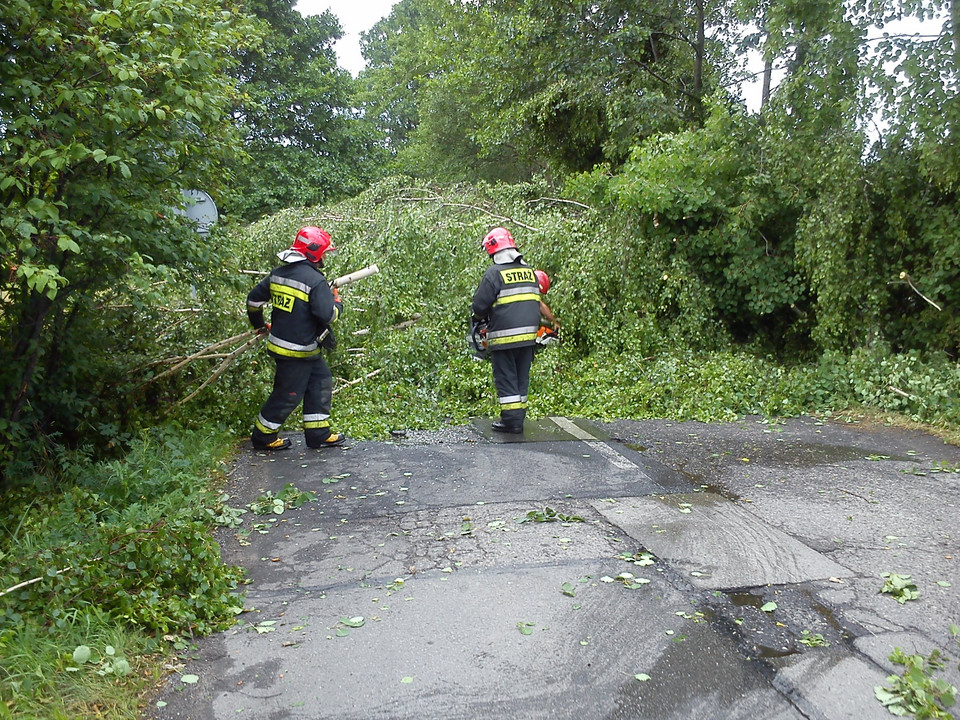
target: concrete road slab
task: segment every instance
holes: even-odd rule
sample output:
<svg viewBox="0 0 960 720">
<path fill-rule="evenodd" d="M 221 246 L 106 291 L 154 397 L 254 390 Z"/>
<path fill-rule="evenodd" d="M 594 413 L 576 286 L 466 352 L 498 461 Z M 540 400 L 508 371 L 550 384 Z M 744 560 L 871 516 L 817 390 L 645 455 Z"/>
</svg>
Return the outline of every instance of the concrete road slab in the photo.
<svg viewBox="0 0 960 720">
<path fill-rule="evenodd" d="M 380 518 L 356 518 L 346 527 L 336 519 L 321 518 L 312 528 L 305 506 L 242 548 L 225 544 L 227 556 L 244 557 L 252 580 L 238 628 L 203 643 L 200 655 L 182 670 L 200 675 L 200 683 L 166 694 L 167 707 L 154 717 L 195 718 L 437 718 L 690 718 L 718 710 L 724 718 L 802 717 L 767 681 L 760 666 L 742 657 L 733 641 L 692 610 L 688 598 L 654 567 L 645 568 L 648 583 L 629 586 L 620 573 L 640 570 L 618 557 L 623 541 L 588 505 L 566 507 L 564 516 L 584 519 L 540 524 L 526 519 L 522 504 L 449 507 Z M 716 683 L 719 669 L 736 683 Z"/>
<path fill-rule="evenodd" d="M 243 718 L 449 718 L 770 719 L 887 717 L 872 693 L 892 670 L 888 644 L 910 641 L 911 647 L 953 649 L 944 627 L 958 621 L 957 538 L 952 529 L 960 453 L 920 435 L 868 433 L 808 420 L 719 424 L 620 421 L 602 427 L 578 419 L 542 418 L 519 438 L 496 435 L 485 421 L 437 432 L 398 432 L 393 443 L 352 443 L 343 448 L 309 451 L 295 435 L 293 449 L 273 456 L 246 451 L 231 472 L 229 505 L 242 506 L 291 484 L 317 498 L 277 516 L 245 516 L 242 528 L 218 532 L 224 558 L 248 571 L 247 608 L 232 631 L 201 639 L 144 714 L 150 720 Z M 902 605 L 878 591 L 880 570 L 915 571 L 922 599 Z M 642 546 L 659 558 L 652 566 L 625 560 Z M 823 634 L 830 647 L 808 647 L 802 632 Z M 177 673 L 195 673 L 200 682 L 185 686 Z M 775 612 L 760 610 L 769 600 L 779 603 Z"/>
<path fill-rule="evenodd" d="M 884 684 L 886 676 L 877 666 L 843 652 L 822 649 L 818 652 L 792 656 L 781 663 L 773 683 L 793 700 L 805 717 L 813 719 L 826 718 L 833 720 L 888 720 L 892 716 L 874 697 L 874 687 Z"/>
<path fill-rule="evenodd" d="M 296 446 L 286 453 L 254 458 L 248 471 L 254 483 L 249 490 L 267 489 L 273 478 L 295 480 L 298 486 L 338 500 L 323 508 L 327 512 L 378 514 L 395 514 L 451 504 L 466 505 L 488 502 L 562 500 L 568 498 L 631 496 L 663 491 L 663 486 L 651 479 L 644 467 L 604 445 L 607 453 L 616 455 L 616 464 L 606 455 L 580 441 L 558 442 L 493 443 L 418 445 L 356 443 L 348 448 L 317 451 Z"/>
<path fill-rule="evenodd" d="M 812 580 L 851 576 L 851 571 L 821 555 L 789 536 L 771 527 L 749 512 L 715 493 L 687 493 L 635 498 L 621 498 L 614 502 L 593 502 L 594 507 L 608 520 L 615 523 L 657 557 L 675 567 L 697 587 L 713 589 L 734 589 L 783 584 L 800 583 Z"/>
</svg>

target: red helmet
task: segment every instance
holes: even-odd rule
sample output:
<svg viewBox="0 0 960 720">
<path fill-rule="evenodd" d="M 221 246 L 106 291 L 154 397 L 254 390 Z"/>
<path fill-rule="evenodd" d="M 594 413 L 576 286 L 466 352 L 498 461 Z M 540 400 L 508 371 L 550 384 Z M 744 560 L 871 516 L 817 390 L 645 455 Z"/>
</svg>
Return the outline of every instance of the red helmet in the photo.
<svg viewBox="0 0 960 720">
<path fill-rule="evenodd" d="M 306 226 L 299 230 L 290 249 L 302 253 L 311 263 L 319 263 L 326 252 L 335 253 L 337 249 L 332 245 L 330 234 L 321 228 L 313 226 Z"/>
<path fill-rule="evenodd" d="M 508 230 L 502 227 L 496 227 L 488 233 L 482 242 L 482 246 L 491 256 L 501 250 L 509 248 L 516 248 L 514 239 Z"/>
<path fill-rule="evenodd" d="M 545 294 L 547 293 L 551 285 L 551 281 L 547 273 L 538 269 L 534 271 L 537 281 L 540 293 Z"/>
</svg>

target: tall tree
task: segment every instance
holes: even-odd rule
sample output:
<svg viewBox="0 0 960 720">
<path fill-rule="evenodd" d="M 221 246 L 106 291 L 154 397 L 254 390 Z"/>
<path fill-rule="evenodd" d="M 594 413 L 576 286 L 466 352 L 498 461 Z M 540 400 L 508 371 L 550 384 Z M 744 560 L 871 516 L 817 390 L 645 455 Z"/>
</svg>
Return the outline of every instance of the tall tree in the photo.
<svg viewBox="0 0 960 720">
<path fill-rule="evenodd" d="M 393 8 L 390 14 L 361 35 L 361 50 L 367 65 L 361 76 L 360 100 L 366 116 L 383 130 L 386 144 L 393 155 L 408 142 L 410 134 L 419 124 L 418 96 L 423 83 L 436 75 L 443 59 L 431 55 L 422 41 L 432 29 L 440 26 L 441 18 L 439 7 L 423 0 L 400 0 Z"/>
<path fill-rule="evenodd" d="M 33 432 L 70 436 L 111 424 L 94 410 L 103 387 L 104 367 L 135 334 L 111 321 L 106 305 L 145 306 L 151 279 L 160 279 L 187 263 L 204 264 L 208 253 L 195 232 L 176 221 L 169 209 L 180 202 L 180 189 L 201 186 L 215 190 L 222 174 L 221 164 L 238 142 L 229 117 L 234 85 L 224 71 L 241 38 L 255 38 L 255 31 L 233 7 L 214 0 L 170 0 L 160 3 L 119 0 L 104 4 L 78 0 L 45 3 L 11 0 L 0 5 L 0 154 L 0 258 L 3 264 L 0 313 L 0 448 L 0 465 L 15 454 L 16 441 Z"/>
<path fill-rule="evenodd" d="M 368 57 L 417 58 L 402 68 L 417 73 L 398 76 L 396 67 L 374 66 L 368 76 L 371 92 L 384 94 L 385 78 L 392 77 L 410 105 L 416 103 L 415 128 L 407 128 L 405 136 L 422 161 L 442 166 L 451 149 L 463 157 L 452 166 L 491 179 L 525 176 L 539 168 L 562 172 L 586 170 L 601 162 L 621 164 L 638 138 L 703 121 L 703 99 L 717 87 L 722 49 L 715 36 L 725 21 L 719 5 L 697 0 L 656 5 L 640 0 L 605 0 L 596 3 L 522 0 L 485 0 L 474 3 L 446 3 L 433 0 L 406 0 L 377 33 L 368 36 Z M 437 19 L 430 23 L 412 23 L 414 9 Z"/>
<path fill-rule="evenodd" d="M 235 191 L 226 204 L 227 209 L 249 219 L 290 206 L 315 204 L 355 194 L 369 183 L 381 161 L 372 125 L 364 122 L 355 107 L 355 81 L 346 70 L 338 67 L 333 45 L 342 35 L 339 22 L 329 10 L 320 15 L 303 17 L 294 7 L 294 0 L 247 0 L 247 8 L 259 19 L 262 42 L 241 50 L 235 76 L 244 95 L 233 114 L 245 136 L 244 149 L 234 166 Z"/>
</svg>

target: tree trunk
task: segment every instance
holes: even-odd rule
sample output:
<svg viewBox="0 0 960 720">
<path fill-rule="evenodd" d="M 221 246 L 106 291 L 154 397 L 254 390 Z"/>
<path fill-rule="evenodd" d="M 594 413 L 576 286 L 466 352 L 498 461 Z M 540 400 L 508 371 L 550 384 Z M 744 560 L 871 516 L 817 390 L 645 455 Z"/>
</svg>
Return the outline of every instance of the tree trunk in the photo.
<svg viewBox="0 0 960 720">
<path fill-rule="evenodd" d="M 695 101 L 696 103 L 695 113 L 697 117 L 702 119 L 703 71 L 705 56 L 705 0 L 697 0 L 695 4 L 697 16 L 697 31 L 695 52 L 694 73 L 693 81 Z"/>
<path fill-rule="evenodd" d="M 764 63 L 762 91 L 761 96 L 761 110 L 765 107 L 769 100 L 771 88 L 772 74 L 772 63 L 769 59 L 765 59 Z"/>
<path fill-rule="evenodd" d="M 25 336 L 21 341 L 15 353 L 14 362 L 23 367 L 18 390 L 10 410 L 9 420 L 12 424 L 18 422 L 32 385 L 34 376 L 42 354 L 41 349 L 41 340 L 44 324 L 52 306 L 52 302 L 44 296 L 40 296 L 33 302 L 28 317 L 32 316 L 25 328 Z"/>
</svg>

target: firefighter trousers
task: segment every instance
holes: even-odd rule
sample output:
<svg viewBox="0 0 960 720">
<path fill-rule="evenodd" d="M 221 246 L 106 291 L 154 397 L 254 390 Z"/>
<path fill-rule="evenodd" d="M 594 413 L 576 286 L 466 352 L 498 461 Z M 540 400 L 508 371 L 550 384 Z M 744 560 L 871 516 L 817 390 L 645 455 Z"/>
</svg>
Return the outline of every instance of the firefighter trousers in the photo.
<svg viewBox="0 0 960 720">
<path fill-rule="evenodd" d="M 307 446 L 316 447 L 330 436 L 330 418 L 333 382 L 332 374 L 321 354 L 308 358 L 287 358 L 271 353 L 276 365 L 273 390 L 261 409 L 251 436 L 254 446 L 263 446 L 275 440 L 282 425 L 302 401 L 303 405 L 303 430 Z"/>
<path fill-rule="evenodd" d="M 534 356 L 535 346 L 529 346 L 490 351 L 494 383 L 498 396 L 501 423 L 510 428 L 522 428 L 525 419 L 529 385 L 530 371 Z"/>
</svg>

